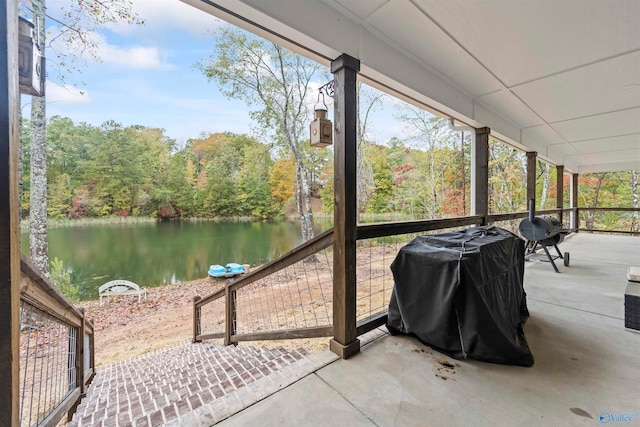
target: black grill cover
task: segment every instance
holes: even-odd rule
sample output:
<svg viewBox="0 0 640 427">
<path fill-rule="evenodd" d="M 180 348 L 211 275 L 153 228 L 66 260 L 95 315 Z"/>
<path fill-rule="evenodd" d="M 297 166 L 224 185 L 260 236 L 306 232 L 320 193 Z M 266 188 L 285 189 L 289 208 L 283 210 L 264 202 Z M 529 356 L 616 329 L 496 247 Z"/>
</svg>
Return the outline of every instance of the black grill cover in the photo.
<svg viewBox="0 0 640 427">
<path fill-rule="evenodd" d="M 477 360 L 496 363 L 525 366 L 532 366 L 534 362 L 524 335 L 523 327 L 528 315 L 523 285 L 524 263 L 524 241 L 508 231 L 492 226 L 486 226 L 417 237 L 401 249 L 391 266 L 395 282 L 390 302 L 387 326 L 392 334 L 401 333 L 413 334 L 424 343 L 456 359 L 470 357 Z"/>
</svg>

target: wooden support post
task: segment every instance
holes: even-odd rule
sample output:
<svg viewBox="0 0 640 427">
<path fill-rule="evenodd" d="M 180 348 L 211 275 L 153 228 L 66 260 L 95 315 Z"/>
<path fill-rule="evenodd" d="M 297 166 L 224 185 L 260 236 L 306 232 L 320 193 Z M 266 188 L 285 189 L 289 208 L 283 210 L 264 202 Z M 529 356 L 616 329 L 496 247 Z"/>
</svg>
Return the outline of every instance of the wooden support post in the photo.
<svg viewBox="0 0 640 427">
<path fill-rule="evenodd" d="M 578 174 L 572 174 L 571 187 L 571 193 L 570 204 L 571 208 L 576 208 L 576 210 L 572 213 L 571 228 L 576 229 L 576 233 L 579 226 L 579 213 L 577 209 L 578 207 Z"/>
<path fill-rule="evenodd" d="M 193 338 L 192 342 L 195 343 L 203 341 L 197 338 L 201 333 L 201 308 L 196 305 L 197 302 L 201 300 L 201 296 L 194 296 L 193 301 Z"/>
<path fill-rule="evenodd" d="M 560 209 L 564 209 L 564 165 L 556 165 L 556 173 L 557 177 L 556 182 L 556 207 Z M 563 223 L 563 213 L 562 210 L 559 214 L 559 220 Z M 567 226 L 563 224 L 564 228 Z"/>
<path fill-rule="evenodd" d="M 359 60 L 344 54 L 332 62 L 331 70 L 334 75 L 334 228 L 334 261 L 333 318 L 334 337 L 330 343 L 330 350 L 345 359 L 358 352 L 360 348 L 356 327 L 356 259 L 357 203 L 356 196 L 357 164 L 356 160 L 357 152 L 357 104 L 356 81 L 360 66 Z"/>
<path fill-rule="evenodd" d="M 231 337 L 237 335 L 237 290 L 233 288 L 230 292 L 231 300 Z M 237 346 L 237 341 L 232 344 Z"/>
<path fill-rule="evenodd" d="M 76 382 L 77 385 L 80 389 L 81 395 L 85 395 L 85 379 L 84 375 L 85 371 L 85 344 L 86 322 L 85 311 L 83 307 L 79 309 L 82 315 L 81 324 L 78 330 L 78 335 L 76 343 L 76 365 L 77 369 Z"/>
<path fill-rule="evenodd" d="M 527 160 L 527 175 L 526 179 L 527 209 L 528 209 L 529 200 L 536 198 L 536 178 L 537 156 L 537 152 L 526 152 Z"/>
<path fill-rule="evenodd" d="M 562 209 L 564 208 L 564 166 L 556 166 L 557 180 L 557 196 L 556 201 L 557 199 L 556 207 Z"/>
<path fill-rule="evenodd" d="M 85 310 L 82 308 L 79 309 L 82 315 L 80 326 L 74 329 L 76 333 L 75 352 L 75 361 L 70 355 L 69 364 L 75 362 L 75 386 L 80 392 L 79 397 L 70 407 L 67 413 L 67 422 L 70 422 L 76 412 L 82 397 L 86 396 L 85 381 L 85 368 L 84 364 L 86 351 L 84 338 L 86 330 L 86 323 Z M 71 350 L 71 340 L 69 346 Z"/>
<path fill-rule="evenodd" d="M 485 215 L 482 225 L 486 225 L 486 216 L 489 212 L 489 185 L 488 170 L 490 129 L 486 127 L 476 129 L 472 147 L 472 161 L 471 182 L 472 188 L 471 193 L 471 215 Z"/>
<path fill-rule="evenodd" d="M 20 407 L 19 373 L 20 295 L 20 252 L 18 182 L 19 148 L 19 122 L 18 118 L 19 106 L 18 71 L 18 2 L 14 0 L 7 0 L 0 3 L 0 28 L 6 28 L 0 31 L 0 426 L 18 426 Z"/>
<path fill-rule="evenodd" d="M 90 367 L 92 371 L 92 378 L 95 374 L 95 367 L 96 369 L 95 362 L 95 329 L 94 320 L 90 318 L 89 322 L 91 323 L 92 329 L 91 327 L 92 332 L 89 338 L 90 363 Z"/>
</svg>

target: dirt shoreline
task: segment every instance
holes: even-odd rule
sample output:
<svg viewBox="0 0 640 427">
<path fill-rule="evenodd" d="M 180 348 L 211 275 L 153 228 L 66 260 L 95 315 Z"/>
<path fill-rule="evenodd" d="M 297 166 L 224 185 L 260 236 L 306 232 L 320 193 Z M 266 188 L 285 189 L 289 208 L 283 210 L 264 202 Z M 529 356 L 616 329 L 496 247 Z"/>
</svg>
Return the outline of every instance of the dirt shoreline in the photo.
<svg viewBox="0 0 640 427">
<path fill-rule="evenodd" d="M 86 317 L 94 320 L 95 340 L 95 361 L 97 367 L 123 361 L 139 355 L 190 340 L 193 336 L 193 296 L 205 297 L 224 286 L 224 282 L 216 279 L 205 278 L 170 285 L 148 288 L 146 297 L 139 302 L 137 296 L 126 296 L 114 297 L 109 300 L 103 299 L 103 306 L 98 300 L 79 302 L 77 306 L 85 309 Z M 294 340 L 286 342 L 278 341 L 267 341 L 253 342 L 245 344 L 267 347 L 282 346 L 290 348 L 302 347 L 310 351 L 315 351 L 327 347 L 329 339 L 324 338 Z M 222 344 L 222 340 L 211 340 L 212 343 Z"/>
<path fill-rule="evenodd" d="M 220 285 L 209 279 L 200 279 L 192 281 L 150 288 L 147 289 L 147 295 L 138 303 L 138 296 L 121 296 L 103 300 L 103 306 L 98 300 L 81 302 L 77 306 L 85 309 L 86 318 L 94 320 L 96 366 L 113 363 L 190 339 L 192 335 L 192 309 L 193 297 L 197 295 L 204 296 L 212 292 Z"/>
</svg>

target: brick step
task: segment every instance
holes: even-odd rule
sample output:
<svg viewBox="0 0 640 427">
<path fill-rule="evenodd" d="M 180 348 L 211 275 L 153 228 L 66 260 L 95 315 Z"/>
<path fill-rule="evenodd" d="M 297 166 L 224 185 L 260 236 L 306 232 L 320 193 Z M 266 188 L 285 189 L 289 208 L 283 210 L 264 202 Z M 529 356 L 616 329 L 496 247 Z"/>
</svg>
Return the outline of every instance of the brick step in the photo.
<svg viewBox="0 0 640 427">
<path fill-rule="evenodd" d="M 306 357 L 307 353 L 302 349 L 290 352 L 283 348 L 270 349 L 249 347 L 220 346 L 208 343 L 185 343 L 177 346 L 148 353 L 129 360 L 98 368 L 92 383 L 69 425 L 75 427 L 99 425 L 114 426 L 160 425 L 182 416 L 269 375 Z"/>
</svg>

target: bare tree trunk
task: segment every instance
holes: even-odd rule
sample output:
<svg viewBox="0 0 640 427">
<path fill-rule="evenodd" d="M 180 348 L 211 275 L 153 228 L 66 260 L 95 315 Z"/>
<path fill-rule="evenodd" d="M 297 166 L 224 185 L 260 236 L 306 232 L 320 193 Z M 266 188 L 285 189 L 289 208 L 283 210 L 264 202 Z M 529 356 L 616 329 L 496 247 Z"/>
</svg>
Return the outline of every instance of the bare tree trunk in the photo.
<svg viewBox="0 0 640 427">
<path fill-rule="evenodd" d="M 312 208 L 310 189 L 307 173 L 308 172 L 301 164 L 299 173 L 301 178 L 301 191 L 302 199 L 304 203 L 303 220 L 302 226 L 303 238 L 306 241 L 314 237 L 314 224 Z"/>
<path fill-rule="evenodd" d="M 308 172 L 301 162 L 297 164 L 296 177 L 296 185 L 297 189 L 296 196 L 298 211 L 301 223 L 302 238 L 305 242 L 315 237 L 313 216 L 309 183 L 307 175 Z M 318 257 L 314 254 L 305 258 L 304 262 L 309 263 L 318 262 Z"/>
<path fill-rule="evenodd" d="M 503 167 L 499 166 L 501 173 L 500 172 L 501 182 L 501 193 L 507 196 L 499 198 L 498 208 L 498 212 L 511 212 L 515 211 L 514 201 L 510 194 L 506 180 L 506 176 Z M 505 201 L 507 206 L 505 210 Z"/>
<path fill-rule="evenodd" d="M 540 203 L 539 208 L 540 210 L 544 210 L 544 204 L 545 206 L 548 191 L 549 183 L 549 164 L 545 163 L 544 175 L 543 186 L 542 190 Z"/>
<path fill-rule="evenodd" d="M 365 144 L 368 144 L 362 139 L 358 137 L 357 152 L 357 185 L 356 189 L 358 206 L 357 208 L 358 212 L 362 212 L 365 209 L 372 192 L 373 184 L 373 173 L 371 164 L 366 160 L 367 156 L 365 155 L 366 151 Z"/>
<path fill-rule="evenodd" d="M 299 162 L 296 169 L 296 198 L 298 215 L 301 222 L 301 230 L 303 241 L 306 241 L 314 237 L 312 207 L 308 181 L 306 175 L 305 167 Z"/>
<path fill-rule="evenodd" d="M 49 269 L 47 234 L 47 181 L 46 177 L 47 165 L 46 140 L 46 96 L 39 97 L 33 96 L 31 104 L 31 168 L 30 175 L 31 179 L 30 186 L 30 234 L 29 238 L 30 244 L 30 255 L 34 263 L 43 273 L 48 275 Z M 44 52 L 45 28 L 44 24 L 45 8 L 44 0 L 32 0 L 34 21 L 37 33 L 37 41 L 42 52 Z"/>
<path fill-rule="evenodd" d="M 633 203 L 633 208 L 639 208 L 639 196 L 638 187 L 639 175 L 638 171 L 634 170 L 631 173 L 631 180 Z M 637 211 L 632 214 L 632 222 L 631 231 L 635 232 L 639 232 L 638 215 Z"/>
<path fill-rule="evenodd" d="M 23 212 L 22 210 L 23 204 L 23 175 L 24 171 L 23 164 L 23 128 L 23 123 L 22 108 L 19 111 L 20 135 L 20 143 L 18 173 L 18 180 L 19 194 L 18 198 L 19 202 L 19 218 L 21 221 Z"/>
<path fill-rule="evenodd" d="M 291 136 L 289 139 L 289 145 L 296 162 L 296 190 L 297 212 L 301 222 L 301 231 L 302 237 L 305 242 L 309 240 L 315 236 L 311 197 L 311 191 L 309 181 L 310 172 L 305 165 L 296 146 L 290 141 L 294 140 Z"/>
<path fill-rule="evenodd" d="M 427 215 L 427 219 L 432 219 L 437 218 L 437 213 L 439 205 L 438 201 L 437 188 L 437 179 L 435 169 L 435 155 L 434 157 L 435 144 L 430 141 L 429 144 L 429 176 L 430 186 L 429 191 L 430 195 L 430 206 L 428 206 L 427 210 L 429 213 Z M 412 219 L 416 219 L 413 216 L 413 211 L 412 214 Z"/>
<path fill-rule="evenodd" d="M 373 168 L 369 160 L 367 150 L 370 144 L 366 139 L 370 115 L 373 112 L 376 105 L 381 99 L 383 95 L 381 94 L 374 95 L 370 92 L 362 92 L 362 84 L 358 81 L 357 88 L 358 99 L 357 108 L 358 109 L 357 116 L 357 180 L 356 190 L 357 198 L 357 211 L 360 212 L 364 211 L 374 189 Z M 367 105 L 363 112 L 360 105 L 364 105 L 366 100 Z"/>
<path fill-rule="evenodd" d="M 599 191 L 601 187 L 603 181 L 607 174 L 607 172 L 601 174 L 598 178 L 597 184 L 594 193 L 594 197 L 592 207 L 596 208 L 598 203 Z M 586 229 L 593 229 L 595 220 L 595 211 L 588 211 L 586 222 Z"/>
<path fill-rule="evenodd" d="M 464 134 L 464 130 L 461 133 L 461 162 L 462 184 L 461 188 L 462 192 L 462 216 L 466 215 L 466 185 L 465 162 L 465 155 Z"/>
</svg>

